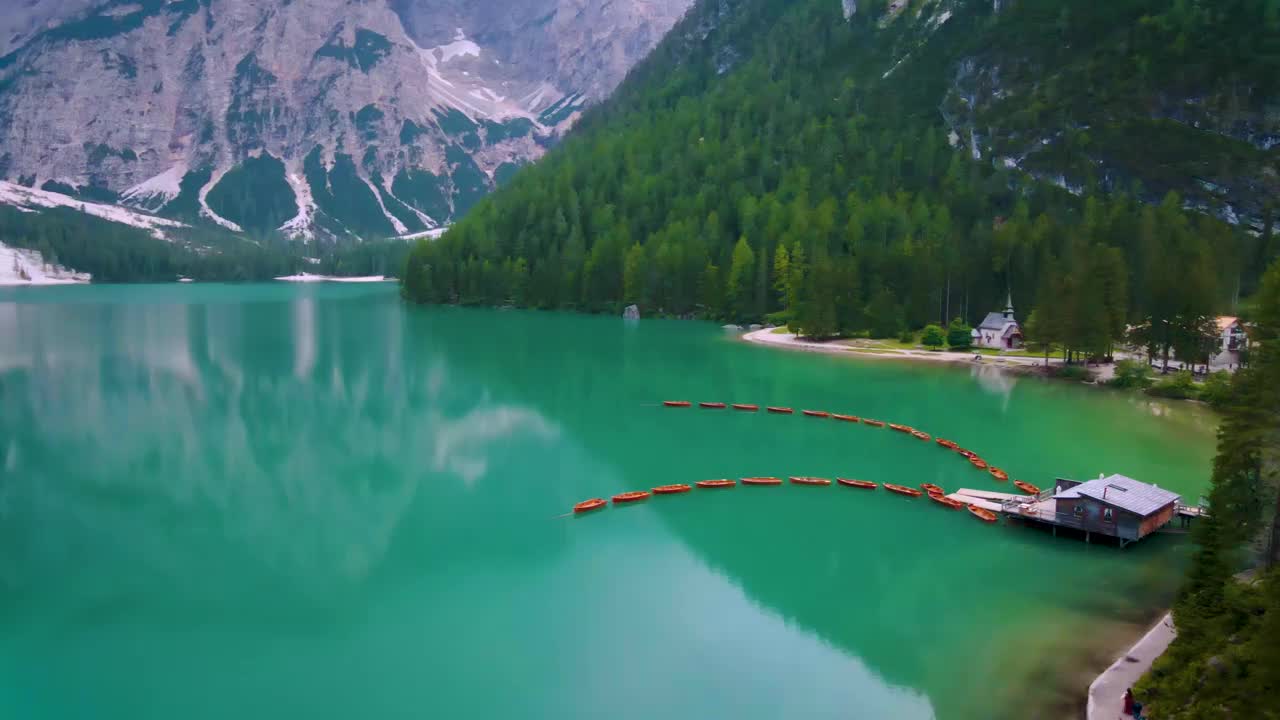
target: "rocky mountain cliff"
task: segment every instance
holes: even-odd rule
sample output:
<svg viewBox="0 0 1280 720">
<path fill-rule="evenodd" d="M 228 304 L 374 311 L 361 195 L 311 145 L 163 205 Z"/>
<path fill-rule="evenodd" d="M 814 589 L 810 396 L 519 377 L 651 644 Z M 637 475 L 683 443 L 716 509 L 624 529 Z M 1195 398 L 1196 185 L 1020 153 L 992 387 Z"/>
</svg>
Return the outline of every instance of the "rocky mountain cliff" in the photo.
<svg viewBox="0 0 1280 720">
<path fill-rule="evenodd" d="M 625 0 L 605 4 L 576 0 L 139 0 L 42 0 L 25 4 L 1 20 L 0 24 L 0 180 L 105 203 L 119 203 L 186 221 L 202 221 L 253 234 L 284 233 L 298 238 L 375 237 L 419 232 L 447 224 L 526 162 L 539 157 L 585 106 L 606 96 L 684 12 L 691 0 Z"/>
</svg>

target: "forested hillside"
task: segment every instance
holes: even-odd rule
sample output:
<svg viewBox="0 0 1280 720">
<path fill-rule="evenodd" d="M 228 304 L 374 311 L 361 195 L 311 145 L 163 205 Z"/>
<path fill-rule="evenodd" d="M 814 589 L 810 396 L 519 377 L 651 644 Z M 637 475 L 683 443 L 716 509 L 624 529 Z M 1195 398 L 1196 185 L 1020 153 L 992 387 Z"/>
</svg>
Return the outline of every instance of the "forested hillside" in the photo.
<svg viewBox="0 0 1280 720">
<path fill-rule="evenodd" d="M 46 263 L 63 265 L 91 274 L 96 282 L 171 282 L 182 276 L 204 281 L 260 281 L 301 271 L 339 275 L 394 275 L 402 266 L 410 245 L 400 240 L 337 244 L 323 247 L 293 243 L 282 238 L 249 240 L 230 233 L 193 228 L 168 231 L 169 239 L 161 239 L 143 229 L 109 221 L 65 207 L 36 212 L 0 205 L 0 244 L 40 251 Z"/>
<path fill-rule="evenodd" d="M 1173 611 L 1179 635 L 1137 688 L 1138 697 L 1148 705 L 1147 716 L 1165 718 L 1280 718 L 1280 594 L 1280 437 L 1276 432 L 1280 425 L 1280 266 L 1277 262 L 1269 273 L 1258 297 L 1257 322 L 1253 332 L 1258 351 L 1252 365 L 1234 376 L 1219 435 L 1210 500 L 1213 513 L 1195 528 L 1199 548 Z M 1251 576 L 1242 580 L 1233 575 L 1242 564 L 1258 566 Z M 1238 547 L 1250 547 L 1255 557 L 1242 558 Z"/>
<path fill-rule="evenodd" d="M 1156 348 L 1173 346 L 1204 318 L 1254 291 L 1262 268 L 1279 250 L 1267 197 L 1274 197 L 1279 151 L 1274 140 L 1280 4 L 1272 0 L 1199 3 L 1144 0 L 1065 4 L 1053 0 L 864 2 L 829 0 L 720 0 L 698 3 L 608 102 L 588 113 L 565 143 L 476 208 L 438 242 L 419 242 L 404 273 L 406 296 L 421 302 L 499 304 L 609 312 L 634 302 L 646 313 L 755 322 L 775 313 L 808 335 L 890 334 L 959 316 L 972 321 L 1002 306 L 1008 291 L 1022 317 L 1034 310 L 1036 336 L 1091 354 L 1106 353 L 1127 324 L 1150 319 Z M 1194 98 L 1171 113 L 1165 105 L 1178 98 Z M 1248 187 L 1265 191 L 1233 199 Z"/>
</svg>

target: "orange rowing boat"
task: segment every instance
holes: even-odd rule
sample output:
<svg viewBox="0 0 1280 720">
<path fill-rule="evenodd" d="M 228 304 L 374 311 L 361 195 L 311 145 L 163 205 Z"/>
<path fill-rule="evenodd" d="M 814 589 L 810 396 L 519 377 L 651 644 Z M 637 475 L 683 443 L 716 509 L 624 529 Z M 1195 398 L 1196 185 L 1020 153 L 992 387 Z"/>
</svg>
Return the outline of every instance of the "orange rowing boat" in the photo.
<svg viewBox="0 0 1280 720">
<path fill-rule="evenodd" d="M 721 402 L 699 402 L 699 407 L 707 409 L 723 409 L 727 407 L 725 403 Z"/>
<path fill-rule="evenodd" d="M 770 406 L 766 408 L 769 413 L 782 414 L 793 414 L 793 409 L 788 407 Z"/>
<path fill-rule="evenodd" d="M 859 422 L 859 418 L 857 416 L 838 414 L 833 413 L 831 416 L 833 419 L 847 422 L 851 422 L 855 423 Z"/>
<path fill-rule="evenodd" d="M 1015 480 L 1013 483 L 1016 488 L 1029 495 L 1039 495 L 1041 491 L 1040 488 L 1030 483 L 1019 480 Z"/>
<path fill-rule="evenodd" d="M 938 445 L 948 449 L 954 450 L 958 448 L 958 446 L 955 442 L 941 438 L 936 438 L 935 441 Z"/>
<path fill-rule="evenodd" d="M 999 468 L 993 467 L 989 467 L 988 469 L 991 475 L 998 481 L 1004 482 L 1009 479 L 1007 472 Z"/>
<path fill-rule="evenodd" d="M 941 494 L 930 493 L 929 498 L 935 502 L 951 509 L 956 510 L 963 508 L 965 504 Z"/>
<path fill-rule="evenodd" d="M 732 409 L 743 411 L 749 411 L 754 412 L 759 410 L 759 406 L 755 404 L 742 404 L 736 403 L 732 405 Z"/>
<path fill-rule="evenodd" d="M 791 476 L 788 480 L 793 484 L 799 485 L 820 486 L 828 486 L 832 483 L 829 479 L 813 477 Z"/>
<path fill-rule="evenodd" d="M 875 489 L 879 486 L 874 482 L 855 479 L 841 478 L 837 478 L 838 483 L 845 486 L 866 489 Z"/>
<path fill-rule="evenodd" d="M 830 416 L 830 413 L 826 411 L 810 410 L 802 410 L 803 415 L 813 417 L 826 418 Z"/>
<path fill-rule="evenodd" d="M 691 407 L 691 401 L 685 401 L 669 400 L 663 402 L 663 405 L 667 407 Z"/>
<path fill-rule="evenodd" d="M 916 438 L 926 442 L 932 438 L 929 434 L 919 430 L 914 430 L 910 433 Z"/>
<path fill-rule="evenodd" d="M 968 511 L 976 517 L 985 522 L 991 523 L 996 521 L 997 517 L 994 512 L 972 505 L 967 506 Z"/>
<path fill-rule="evenodd" d="M 574 513 L 582 513 L 598 509 L 606 505 L 606 501 L 601 498 L 593 498 L 578 503 L 574 505 L 573 510 Z"/>
<path fill-rule="evenodd" d="M 882 421 L 867 419 L 862 419 L 863 424 L 869 425 L 875 427 L 884 427 L 886 423 Z"/>
<path fill-rule="evenodd" d="M 720 479 L 716 480 L 708 480 L 698 481 L 694 484 L 700 488 L 723 488 L 734 487 L 736 483 L 734 480 L 724 479 Z"/>
<path fill-rule="evenodd" d="M 928 483 L 923 483 L 919 486 L 927 492 L 931 494 L 935 493 L 945 495 L 945 490 L 936 484 Z"/>
<path fill-rule="evenodd" d="M 911 433 L 915 430 L 910 426 L 898 424 L 894 424 L 890 423 L 888 427 L 892 430 L 905 433 Z"/>
<path fill-rule="evenodd" d="M 975 456 L 970 459 L 970 463 L 976 468 L 980 470 L 987 469 L 987 462 Z"/>
<path fill-rule="evenodd" d="M 884 488 L 892 492 L 912 497 L 918 497 L 923 494 L 920 490 L 890 483 L 884 483 Z"/>
<path fill-rule="evenodd" d="M 976 457 L 976 453 L 960 447 L 955 447 L 957 448 L 953 448 L 957 453 L 966 458 L 969 459 Z"/>
<path fill-rule="evenodd" d="M 746 477 L 741 479 L 741 483 L 745 485 L 782 485 L 782 479 L 775 477 Z"/>
<path fill-rule="evenodd" d="M 614 504 L 633 502 L 643 500 L 649 498 L 651 494 L 649 491 L 631 491 L 613 495 L 612 500 Z"/>
<path fill-rule="evenodd" d="M 673 484 L 669 485 L 665 485 L 653 488 L 652 493 L 661 495 L 668 494 L 676 494 L 688 492 L 692 490 L 691 486 L 687 484 Z"/>
</svg>

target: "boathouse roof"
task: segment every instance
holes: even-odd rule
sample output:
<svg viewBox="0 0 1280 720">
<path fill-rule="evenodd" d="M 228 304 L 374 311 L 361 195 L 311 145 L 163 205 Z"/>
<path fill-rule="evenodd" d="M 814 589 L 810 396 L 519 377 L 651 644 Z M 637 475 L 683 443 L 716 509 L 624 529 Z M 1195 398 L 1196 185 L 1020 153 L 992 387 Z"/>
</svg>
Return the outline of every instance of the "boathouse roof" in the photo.
<svg viewBox="0 0 1280 720">
<path fill-rule="evenodd" d="M 1084 482 L 1054 495 L 1054 499 L 1072 499 L 1082 497 L 1087 497 L 1145 517 L 1155 513 L 1170 504 L 1180 499 L 1180 495 L 1151 484 L 1141 482 L 1123 475 L 1116 474 Z"/>
</svg>

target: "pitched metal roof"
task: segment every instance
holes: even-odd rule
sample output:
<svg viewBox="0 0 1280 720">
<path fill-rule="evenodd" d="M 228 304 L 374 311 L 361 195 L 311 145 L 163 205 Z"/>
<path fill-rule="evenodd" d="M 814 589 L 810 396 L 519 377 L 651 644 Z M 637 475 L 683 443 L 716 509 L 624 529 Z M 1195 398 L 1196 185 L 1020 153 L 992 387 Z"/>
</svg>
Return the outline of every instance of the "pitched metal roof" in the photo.
<svg viewBox="0 0 1280 720">
<path fill-rule="evenodd" d="M 978 327 L 982 329 L 999 330 L 1003 330 L 1006 324 L 1016 321 L 1005 318 L 1003 314 L 998 312 L 990 312 Z"/>
<path fill-rule="evenodd" d="M 1107 477 L 1087 481 L 1055 495 L 1054 499 L 1074 499 L 1082 496 L 1101 501 L 1127 511 L 1143 516 L 1151 515 L 1171 503 L 1180 499 L 1180 495 L 1151 484 L 1144 483 L 1122 475 L 1117 474 Z"/>
</svg>

